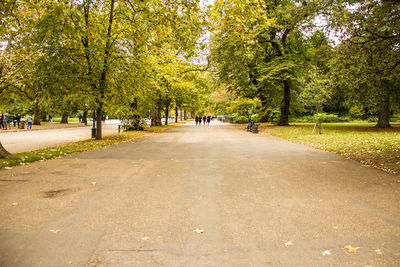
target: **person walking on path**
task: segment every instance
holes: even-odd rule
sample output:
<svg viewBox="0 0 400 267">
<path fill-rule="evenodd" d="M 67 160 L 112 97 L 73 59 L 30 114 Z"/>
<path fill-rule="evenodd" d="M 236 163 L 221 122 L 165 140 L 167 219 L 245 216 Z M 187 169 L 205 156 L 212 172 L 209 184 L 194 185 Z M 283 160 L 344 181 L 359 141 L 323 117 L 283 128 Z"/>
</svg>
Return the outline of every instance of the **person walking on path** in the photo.
<svg viewBox="0 0 400 267">
<path fill-rule="evenodd" d="M 32 125 L 33 119 L 31 115 L 28 115 L 27 120 L 27 129 L 32 129 Z"/>
<path fill-rule="evenodd" d="M 211 120 L 211 116 L 207 116 L 207 125 L 209 125 Z"/>
<path fill-rule="evenodd" d="M 198 124 L 198 116 L 196 114 L 195 119 L 196 127 Z"/>
<path fill-rule="evenodd" d="M 206 116 L 203 116 L 203 123 L 205 126 L 206 120 Z"/>
<path fill-rule="evenodd" d="M 15 119 L 17 124 L 17 128 L 21 127 L 20 126 L 21 115 L 19 114 L 18 113 Z"/>
<path fill-rule="evenodd" d="M 3 114 L 0 114 L 0 128 L 3 128 L 4 130 L 3 121 Z"/>
<path fill-rule="evenodd" d="M 6 114 L 6 127 L 7 125 L 8 129 L 11 129 L 11 125 L 13 120 L 13 116 L 10 116 L 7 112 Z"/>
<path fill-rule="evenodd" d="M 5 113 L 3 116 L 3 127 L 6 131 L 7 130 L 8 122 L 8 113 Z"/>
<path fill-rule="evenodd" d="M 78 117 L 79 123 L 81 123 L 82 117 L 83 116 L 79 113 Z"/>
</svg>

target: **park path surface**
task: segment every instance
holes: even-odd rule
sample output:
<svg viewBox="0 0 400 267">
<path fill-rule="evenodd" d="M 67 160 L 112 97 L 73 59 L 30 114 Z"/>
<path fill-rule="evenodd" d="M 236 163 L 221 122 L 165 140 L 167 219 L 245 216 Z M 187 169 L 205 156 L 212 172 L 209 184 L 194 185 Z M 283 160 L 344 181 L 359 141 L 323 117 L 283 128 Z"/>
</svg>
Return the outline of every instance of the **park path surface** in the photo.
<svg viewBox="0 0 400 267">
<path fill-rule="evenodd" d="M 334 154 L 316 150 L 270 137 L 248 133 L 233 126 L 214 123 L 209 126 L 196 126 L 192 123 L 172 128 L 166 132 L 106 148 L 0 171 L 0 266 L 256 266 L 400 266 L 400 188 L 399 177 L 342 158 Z M 349 253 L 343 248 L 348 245 L 359 248 L 356 253 Z"/>
<path fill-rule="evenodd" d="M 47 147 L 59 145 L 82 140 L 91 139 L 91 124 L 87 126 L 55 129 L 28 131 L 9 132 L 5 131 L 0 132 L 0 140 L 3 146 L 11 153 L 16 153 L 30 151 Z M 103 133 L 105 135 L 119 132 L 118 131 L 118 120 L 111 120 L 102 125 Z"/>
</svg>

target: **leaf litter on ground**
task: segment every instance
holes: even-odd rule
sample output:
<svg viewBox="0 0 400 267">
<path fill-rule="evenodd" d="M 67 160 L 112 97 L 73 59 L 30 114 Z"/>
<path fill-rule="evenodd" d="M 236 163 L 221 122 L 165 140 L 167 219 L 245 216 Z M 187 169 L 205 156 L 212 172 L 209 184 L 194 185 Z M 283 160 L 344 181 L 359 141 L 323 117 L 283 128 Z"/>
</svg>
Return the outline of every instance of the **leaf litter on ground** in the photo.
<svg viewBox="0 0 400 267">
<path fill-rule="evenodd" d="M 358 250 L 361 248 L 359 247 L 354 247 L 351 245 L 346 245 L 344 248 L 347 252 L 352 254 L 360 252 Z"/>
<path fill-rule="evenodd" d="M 193 230 L 195 233 L 201 234 L 205 231 L 202 229 L 197 229 Z"/>
</svg>

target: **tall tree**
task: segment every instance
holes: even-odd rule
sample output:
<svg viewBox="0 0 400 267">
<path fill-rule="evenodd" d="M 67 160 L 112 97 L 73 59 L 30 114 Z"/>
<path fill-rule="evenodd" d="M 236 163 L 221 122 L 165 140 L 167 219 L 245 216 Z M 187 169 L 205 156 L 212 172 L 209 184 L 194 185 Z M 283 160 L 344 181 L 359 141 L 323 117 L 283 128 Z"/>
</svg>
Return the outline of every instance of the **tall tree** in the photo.
<svg viewBox="0 0 400 267">
<path fill-rule="evenodd" d="M 390 113 L 394 106 L 399 104 L 400 56 L 400 3 L 397 1 L 385 1 L 335 1 L 332 9 L 335 11 L 331 17 L 331 23 L 337 30 L 342 32 L 341 39 L 341 44 L 337 48 L 337 54 L 335 64 L 335 71 L 339 84 L 347 88 L 346 94 L 352 99 L 356 96 L 363 101 L 365 105 L 379 114 L 379 118 L 376 126 L 383 128 L 390 127 Z"/>
<path fill-rule="evenodd" d="M 280 95 L 280 108 L 281 112 L 279 125 L 287 125 L 289 121 L 290 105 L 304 59 L 302 55 L 302 45 L 304 38 L 302 28 L 305 24 L 310 22 L 320 8 L 316 1 L 292 1 L 288 0 L 268 1 L 245 1 L 234 0 L 230 1 L 216 1 L 211 14 L 216 26 L 216 32 L 213 38 L 212 59 L 221 79 L 225 81 L 229 89 L 242 96 L 260 98 L 265 109 Z"/>
</svg>

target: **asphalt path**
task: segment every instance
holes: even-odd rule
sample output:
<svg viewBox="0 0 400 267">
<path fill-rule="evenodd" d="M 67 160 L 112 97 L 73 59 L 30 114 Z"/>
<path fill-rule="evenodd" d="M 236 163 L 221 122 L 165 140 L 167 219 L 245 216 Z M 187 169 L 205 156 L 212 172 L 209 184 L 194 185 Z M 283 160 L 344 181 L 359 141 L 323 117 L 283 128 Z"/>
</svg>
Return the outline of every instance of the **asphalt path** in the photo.
<svg viewBox="0 0 400 267">
<path fill-rule="evenodd" d="M 400 178 L 330 153 L 316 150 L 263 135 L 246 132 L 234 126 L 214 122 L 209 126 L 196 126 L 192 123 L 174 127 L 165 132 L 103 149 L 63 157 L 0 171 L 0 266 L 400 266 Z"/>
<path fill-rule="evenodd" d="M 66 128 L 56 129 L 40 130 L 17 132 L 0 132 L 0 140 L 5 148 L 12 153 L 16 153 L 34 150 L 47 147 L 54 146 L 77 141 L 89 139 L 91 138 L 91 132 L 92 124 L 87 126 Z M 102 125 L 103 135 L 118 133 L 118 125 L 119 121 L 115 120 L 110 120 L 103 124 Z"/>
</svg>

